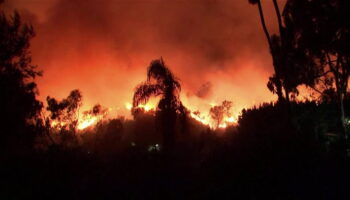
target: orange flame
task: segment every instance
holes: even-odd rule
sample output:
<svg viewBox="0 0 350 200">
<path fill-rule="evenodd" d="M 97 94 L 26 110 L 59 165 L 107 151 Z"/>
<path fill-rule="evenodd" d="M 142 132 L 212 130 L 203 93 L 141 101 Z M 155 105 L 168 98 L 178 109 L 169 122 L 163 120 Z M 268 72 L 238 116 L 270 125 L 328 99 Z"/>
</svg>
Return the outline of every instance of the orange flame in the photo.
<svg viewBox="0 0 350 200">
<path fill-rule="evenodd" d="M 66 125 L 66 123 L 61 121 L 56 120 L 52 120 L 50 124 L 51 127 L 54 128 L 58 128 L 62 127 Z"/>
<path fill-rule="evenodd" d="M 153 102 L 149 102 L 145 104 L 142 104 L 138 105 L 138 108 L 142 108 L 143 109 L 147 112 L 153 110 L 157 109 L 156 108 L 156 106 Z M 133 106 L 132 105 L 131 103 L 127 102 L 126 101 L 125 106 L 127 110 L 131 110 Z"/>
<path fill-rule="evenodd" d="M 97 115 L 87 114 L 82 113 L 78 119 L 77 126 L 76 125 L 77 130 L 81 130 L 79 131 L 86 129 L 95 125 L 100 121 L 105 118 L 105 117 L 108 113 L 108 112 L 104 112 Z M 67 125 L 67 122 L 56 120 L 52 120 L 50 123 L 51 128 L 60 129 Z M 108 109 L 109 112 L 111 109 Z"/>
<path fill-rule="evenodd" d="M 187 107 L 190 111 L 190 117 L 201 123 L 206 126 L 208 126 L 212 129 L 220 128 L 224 129 L 230 126 L 237 124 L 237 119 L 238 114 L 236 114 L 237 116 L 224 116 L 224 118 L 222 122 L 218 125 L 217 125 L 215 121 L 211 118 L 209 113 L 206 113 L 202 115 L 199 114 L 192 110 L 197 110 L 195 109 L 191 109 L 190 106 L 187 105 Z M 146 112 L 157 109 L 156 108 L 156 106 L 155 102 L 151 101 L 145 104 L 141 104 L 137 107 L 139 108 L 143 108 Z M 125 104 L 125 108 L 130 111 L 132 108 L 133 107 L 131 103 L 127 102 Z M 212 107 L 218 104 L 211 102 L 209 105 Z"/>
<path fill-rule="evenodd" d="M 197 121 L 203 124 L 204 125 L 208 126 L 212 129 L 218 128 L 222 128 L 224 129 L 228 127 L 229 126 L 237 124 L 237 119 L 233 116 L 227 117 L 229 116 L 225 116 L 222 122 L 218 125 L 216 125 L 216 122 L 208 115 L 210 114 L 204 115 L 195 114 L 195 113 L 191 111 L 190 116 Z"/>
<path fill-rule="evenodd" d="M 100 120 L 98 116 L 91 116 L 91 115 L 80 119 L 79 120 L 77 128 L 79 130 L 83 130 L 93 125 L 94 125 Z"/>
<path fill-rule="evenodd" d="M 82 115 L 83 116 L 79 118 L 77 128 L 79 130 L 83 130 L 89 127 L 91 127 L 95 125 L 100 121 L 103 120 L 112 109 L 113 108 L 109 108 L 98 114 L 94 114 L 94 115 L 90 113 L 86 113 Z"/>
<path fill-rule="evenodd" d="M 201 114 L 198 113 L 192 110 L 198 110 L 196 109 L 191 109 L 188 105 L 187 107 L 190 112 L 190 117 L 204 125 L 207 126 L 212 129 L 224 129 L 230 126 L 237 124 L 237 119 L 238 113 L 234 116 L 225 116 L 220 124 L 217 124 L 217 122 L 213 120 L 208 112 Z M 102 113 L 98 115 L 86 114 L 84 114 L 80 115 L 77 125 L 77 130 L 81 131 L 94 126 L 100 121 L 106 117 L 107 113 Z M 151 101 L 145 104 L 141 104 L 137 107 L 143 109 L 147 112 L 151 111 L 156 109 L 156 105 L 155 102 Z M 53 120 L 50 125 L 54 128 L 58 128 L 59 129 L 67 125 L 66 122 L 62 122 L 55 120 Z M 127 102 L 125 104 L 125 108 L 130 111 L 133 107 L 131 103 Z M 211 107 L 217 105 L 214 103 L 209 103 Z M 111 111 L 111 108 L 108 110 Z"/>
</svg>

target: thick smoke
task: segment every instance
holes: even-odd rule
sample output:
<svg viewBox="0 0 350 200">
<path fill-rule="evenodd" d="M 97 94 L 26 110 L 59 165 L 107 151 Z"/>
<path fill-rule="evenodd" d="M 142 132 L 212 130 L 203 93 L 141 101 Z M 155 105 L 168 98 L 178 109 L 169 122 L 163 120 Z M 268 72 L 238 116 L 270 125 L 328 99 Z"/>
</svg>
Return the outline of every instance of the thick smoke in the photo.
<svg viewBox="0 0 350 200">
<path fill-rule="evenodd" d="M 198 97 L 202 98 L 206 98 L 210 95 L 212 94 L 212 90 L 213 86 L 211 82 L 207 82 L 203 84 L 202 84 L 196 94 Z"/>
<path fill-rule="evenodd" d="M 203 108 L 211 102 L 219 102 L 225 99 L 232 100 L 241 107 L 274 99 L 266 87 L 267 78 L 272 72 L 271 60 L 263 33 L 261 29 L 257 7 L 249 4 L 247 0 L 31 0 L 15 0 L 6 2 L 5 6 L 10 9 L 17 8 L 23 15 L 25 20 L 33 24 L 37 34 L 32 43 L 33 62 L 44 70 L 44 77 L 38 81 L 42 100 L 48 95 L 60 97 L 66 96 L 71 89 L 78 88 L 83 92 L 85 105 L 90 106 L 96 103 L 111 107 L 121 112 L 126 102 L 131 100 L 134 87 L 141 81 L 145 79 L 146 73 L 146 68 L 152 59 L 163 57 L 166 63 L 180 79 L 183 86 L 182 98 L 187 105 Z M 266 16 L 272 31 L 276 29 L 274 25 L 272 7 L 270 3 L 264 2 Z M 203 83 L 211 83 L 210 92 L 198 95 L 203 88 Z"/>
</svg>

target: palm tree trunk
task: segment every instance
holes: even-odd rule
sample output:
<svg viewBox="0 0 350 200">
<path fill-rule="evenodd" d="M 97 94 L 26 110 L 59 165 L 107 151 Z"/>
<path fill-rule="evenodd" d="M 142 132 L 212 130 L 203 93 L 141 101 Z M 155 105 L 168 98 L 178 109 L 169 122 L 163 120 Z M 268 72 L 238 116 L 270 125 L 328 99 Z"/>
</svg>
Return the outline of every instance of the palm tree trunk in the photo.
<svg viewBox="0 0 350 200">
<path fill-rule="evenodd" d="M 161 112 L 163 112 L 161 118 L 161 124 L 163 139 L 163 145 L 164 153 L 167 154 L 171 154 L 174 148 L 175 141 L 175 137 L 176 131 L 175 132 L 176 120 L 176 111 L 170 108 L 166 108 L 166 109 Z"/>
<path fill-rule="evenodd" d="M 267 39 L 268 43 L 271 53 L 273 61 L 274 70 L 276 75 L 277 82 L 276 83 L 276 87 L 277 91 L 276 92 L 278 96 L 278 102 L 282 102 L 284 100 L 282 90 L 282 86 L 280 76 L 276 66 L 275 57 L 275 56 L 272 50 L 272 44 L 270 35 L 265 22 L 264 15 L 261 2 L 260 0 L 258 2 L 259 13 L 263 30 Z"/>
</svg>

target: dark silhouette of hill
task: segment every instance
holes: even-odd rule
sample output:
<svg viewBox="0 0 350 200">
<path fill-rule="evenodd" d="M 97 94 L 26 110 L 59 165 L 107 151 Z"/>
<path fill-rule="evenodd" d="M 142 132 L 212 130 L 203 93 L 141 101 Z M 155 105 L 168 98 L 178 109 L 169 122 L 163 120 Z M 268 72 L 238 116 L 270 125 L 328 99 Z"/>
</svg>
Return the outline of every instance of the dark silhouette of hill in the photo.
<svg viewBox="0 0 350 200">
<path fill-rule="evenodd" d="M 154 147 L 162 141 L 162 135 L 155 129 L 155 113 L 142 113 L 136 120 L 114 119 L 102 122 L 93 129 L 76 134 L 79 142 L 74 146 L 57 146 L 51 145 L 29 156 L 9 160 L 2 168 L 8 178 L 3 188 L 7 191 L 5 197 L 27 197 L 35 195 L 45 198 L 53 197 L 84 198 L 134 198 L 138 199 L 167 198 L 243 198 L 247 197 L 255 199 L 266 198 L 280 199 L 289 198 L 302 199 L 307 198 L 336 199 L 347 195 L 346 183 L 349 176 L 347 155 L 342 154 L 337 138 L 331 134 L 336 126 L 334 108 L 336 104 L 322 104 L 318 105 L 313 102 L 292 104 L 297 114 L 296 127 L 300 127 L 297 133 L 286 130 L 279 116 L 279 105 L 267 104 L 243 111 L 237 128 L 226 129 L 223 135 L 209 129 L 190 118 L 188 134 L 178 134 L 178 141 L 173 148 L 174 152 L 171 156 Z"/>
</svg>

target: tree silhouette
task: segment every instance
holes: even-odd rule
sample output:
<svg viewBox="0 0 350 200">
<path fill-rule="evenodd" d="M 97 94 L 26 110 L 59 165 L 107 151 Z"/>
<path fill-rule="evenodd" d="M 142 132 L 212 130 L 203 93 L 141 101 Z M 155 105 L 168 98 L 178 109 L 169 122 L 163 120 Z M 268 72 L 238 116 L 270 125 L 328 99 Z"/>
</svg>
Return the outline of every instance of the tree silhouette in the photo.
<svg viewBox="0 0 350 200">
<path fill-rule="evenodd" d="M 11 146 L 18 149 L 20 145 L 13 145 L 14 141 L 16 143 L 22 142 L 22 145 L 30 144 L 33 138 L 33 136 L 28 129 L 28 125 L 34 123 L 39 115 L 42 105 L 35 97 L 38 92 L 36 84 L 34 81 L 35 77 L 40 76 L 41 72 L 37 71 L 35 66 L 31 64 L 31 55 L 29 49 L 30 41 L 35 35 L 32 26 L 22 23 L 21 19 L 18 13 L 16 11 L 10 18 L 2 11 L 0 11 L 0 91 L 1 95 L 0 100 L 0 108 L 1 112 L 0 117 L 0 126 L 2 138 L 0 146 L 6 148 L 5 146 Z"/>
<path fill-rule="evenodd" d="M 156 113 L 156 117 L 160 125 L 160 129 L 163 136 L 163 142 L 164 150 L 167 151 L 171 149 L 174 143 L 175 137 L 175 127 L 177 119 L 178 114 L 182 115 L 186 115 L 186 111 L 179 98 L 179 93 L 181 89 L 181 86 L 178 80 L 166 66 L 162 58 L 161 59 L 152 61 L 150 65 L 147 70 L 147 81 L 140 84 L 136 88 L 133 99 L 133 107 L 137 108 L 139 104 L 143 104 L 147 102 L 151 97 L 160 97 L 160 100 L 158 104 Z"/>
<path fill-rule="evenodd" d="M 254 4 L 258 4 L 259 12 L 264 32 L 268 42 L 273 61 L 274 70 L 275 72 L 269 79 L 267 86 L 270 91 L 277 94 L 279 102 L 286 101 L 289 106 L 290 104 L 290 98 L 294 96 L 298 95 L 297 87 L 302 84 L 313 86 L 315 82 L 310 80 L 310 76 L 318 76 L 320 70 L 315 67 L 314 60 L 296 43 L 294 34 L 293 33 L 295 28 L 288 18 L 284 15 L 281 14 L 277 0 L 272 0 L 278 24 L 279 33 L 277 34 L 270 35 L 266 26 L 262 6 L 260 0 L 249 0 L 249 3 Z"/>
<path fill-rule="evenodd" d="M 258 6 L 260 18 L 264 33 L 266 37 L 270 50 L 272 57 L 275 74 L 271 77 L 268 83 L 268 87 L 272 92 L 277 94 L 278 96 L 278 101 L 281 102 L 284 100 L 282 88 L 282 85 L 280 71 L 280 67 L 278 64 L 276 53 L 276 48 L 274 48 L 274 46 L 272 38 L 266 26 L 264 14 L 261 2 L 260 0 L 248 0 L 248 2 L 254 5 L 257 4 Z M 278 17 L 278 21 L 280 22 L 280 17 Z M 277 1 L 275 5 L 276 8 L 277 3 Z M 276 10 L 277 12 L 278 8 L 277 6 Z"/>
<path fill-rule="evenodd" d="M 342 131 L 345 135 L 345 121 L 344 98 L 346 95 L 348 87 L 348 81 L 350 73 L 350 48 L 349 44 L 350 40 L 350 23 L 345 19 L 349 19 L 350 15 L 349 11 L 350 7 L 350 2 L 341 0 L 327 1 L 316 0 L 302 1 L 291 0 L 287 2 L 284 14 L 285 18 L 294 26 L 293 34 L 297 39 L 295 43 L 306 52 L 309 57 L 313 57 L 315 61 L 315 67 L 320 68 L 322 71 L 319 76 L 312 77 L 310 78 L 316 81 L 323 80 L 331 80 L 330 86 L 334 84 L 338 103 L 340 116 L 339 119 Z"/>
<path fill-rule="evenodd" d="M 47 109 L 50 113 L 49 119 L 48 119 L 51 124 L 51 126 L 54 121 L 56 127 L 61 130 L 63 131 L 64 130 L 69 131 L 74 133 L 78 122 L 79 108 L 81 106 L 82 98 L 81 92 L 78 90 L 75 90 L 71 91 L 68 97 L 58 102 L 55 98 L 47 97 L 47 102 L 48 106 Z M 98 112 L 100 108 L 98 106 L 95 108 L 95 112 Z"/>
<path fill-rule="evenodd" d="M 95 116 L 93 117 L 99 117 L 103 118 L 107 115 L 108 111 L 108 108 L 106 108 L 99 104 L 94 105 L 90 110 L 85 111 L 82 113 L 82 117 L 80 118 L 87 118 Z M 79 99 L 77 98 L 76 98 L 77 100 Z M 78 95 L 77 96 L 78 98 Z"/>
<path fill-rule="evenodd" d="M 227 100 L 223 101 L 221 105 L 212 107 L 209 112 L 211 117 L 215 122 L 216 124 L 216 128 L 220 127 L 219 126 L 223 121 L 225 116 L 229 117 L 231 116 L 231 112 L 230 111 L 232 107 L 232 102 L 230 101 L 225 101 Z"/>
<path fill-rule="evenodd" d="M 298 40 L 298 36 L 294 34 L 295 28 L 292 22 L 286 17 L 283 17 L 284 24 L 281 29 L 283 34 L 282 36 L 274 35 L 272 37 L 272 42 L 274 54 L 276 59 L 276 63 L 279 69 L 281 77 L 281 81 L 283 86 L 285 99 L 289 103 L 291 97 L 298 95 L 298 86 L 304 84 L 311 87 L 314 87 L 316 83 L 313 77 L 317 77 L 322 74 L 322 70 L 318 67 L 316 67 L 316 62 L 313 56 L 308 53 L 297 41 Z M 268 83 L 268 87 L 272 92 L 276 93 L 275 82 L 275 76 L 271 76 Z"/>
</svg>

